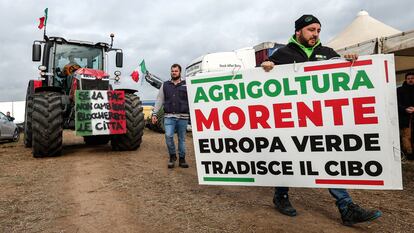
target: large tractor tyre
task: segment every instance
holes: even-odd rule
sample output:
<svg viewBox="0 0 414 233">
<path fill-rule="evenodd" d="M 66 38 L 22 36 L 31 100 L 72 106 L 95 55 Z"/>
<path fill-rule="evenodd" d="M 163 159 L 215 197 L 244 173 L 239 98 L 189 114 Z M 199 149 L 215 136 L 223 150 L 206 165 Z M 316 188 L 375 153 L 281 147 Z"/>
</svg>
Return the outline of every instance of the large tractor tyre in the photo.
<svg viewBox="0 0 414 233">
<path fill-rule="evenodd" d="M 125 93 L 125 104 L 126 126 L 126 134 L 113 135 L 111 141 L 112 149 L 114 150 L 123 151 L 136 150 L 140 145 L 142 141 L 143 132 L 145 124 L 144 120 L 144 116 L 142 104 L 138 96 L 129 93 Z"/>
<path fill-rule="evenodd" d="M 32 139 L 33 155 L 35 158 L 51 156 L 57 156 L 61 154 L 62 148 L 63 115 L 62 102 L 61 94 L 53 92 L 44 92 L 40 93 L 36 93 L 33 98 L 32 131 L 33 135 Z"/>
<path fill-rule="evenodd" d="M 34 88 L 34 84 L 33 80 L 31 80 L 28 85 L 26 97 L 25 110 L 24 130 L 24 143 L 25 147 L 29 148 L 32 147 L 32 120 L 33 102 Z"/>
<path fill-rule="evenodd" d="M 90 145 L 103 145 L 107 144 L 110 140 L 110 136 L 106 135 L 97 135 L 93 136 L 83 136 L 85 144 Z"/>
<path fill-rule="evenodd" d="M 146 123 L 146 127 L 153 131 L 161 133 L 163 133 L 165 132 L 164 121 L 164 111 L 162 106 L 161 108 L 157 114 L 157 120 L 156 124 L 153 124 L 152 121 L 152 117 L 150 116 L 147 118 Z"/>
<path fill-rule="evenodd" d="M 164 120 L 164 114 L 165 116 L 164 110 L 165 109 L 161 108 L 157 115 L 158 115 L 158 117 L 156 125 L 156 131 L 162 133 L 166 132 L 165 131 Z"/>
</svg>

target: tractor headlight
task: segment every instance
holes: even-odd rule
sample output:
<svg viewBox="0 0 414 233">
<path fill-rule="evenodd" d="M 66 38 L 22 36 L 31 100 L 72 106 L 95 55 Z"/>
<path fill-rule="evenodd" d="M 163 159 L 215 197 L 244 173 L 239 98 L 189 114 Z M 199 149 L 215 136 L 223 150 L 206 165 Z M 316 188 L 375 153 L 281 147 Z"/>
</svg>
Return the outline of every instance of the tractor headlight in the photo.
<svg viewBox="0 0 414 233">
<path fill-rule="evenodd" d="M 37 68 L 41 71 L 46 71 L 47 67 L 43 65 L 41 65 Z"/>
<path fill-rule="evenodd" d="M 121 72 L 119 71 L 115 71 L 114 74 L 116 76 L 120 76 L 121 74 Z"/>
</svg>

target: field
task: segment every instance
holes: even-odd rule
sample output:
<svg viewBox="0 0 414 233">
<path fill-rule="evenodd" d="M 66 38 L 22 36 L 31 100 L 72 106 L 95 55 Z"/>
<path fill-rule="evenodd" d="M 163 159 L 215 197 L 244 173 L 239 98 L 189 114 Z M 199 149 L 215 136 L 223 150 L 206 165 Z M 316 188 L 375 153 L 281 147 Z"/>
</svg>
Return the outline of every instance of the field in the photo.
<svg viewBox="0 0 414 233">
<path fill-rule="evenodd" d="M 383 213 L 382 217 L 374 222 L 359 224 L 352 227 L 345 227 L 340 222 L 340 217 L 333 200 L 326 189 L 315 189 L 295 188 L 291 190 L 291 201 L 298 211 L 298 216 L 293 218 L 282 215 L 274 209 L 272 202 L 273 188 L 267 187 L 209 186 L 198 185 L 194 154 L 191 135 L 187 136 L 187 149 L 190 168 L 184 169 L 177 167 L 171 170 L 167 169 L 167 152 L 163 135 L 145 129 L 143 144 L 136 152 L 112 152 L 109 145 L 94 147 L 84 145 L 82 138 L 69 131 L 64 131 L 64 148 L 62 156 L 53 158 L 33 159 L 30 149 L 24 147 L 22 140 L 17 143 L 0 143 L 0 232 L 414 232 L 414 161 L 403 161 L 403 173 L 404 191 L 384 191 L 350 190 L 353 200 L 364 207 L 380 209 Z"/>
</svg>

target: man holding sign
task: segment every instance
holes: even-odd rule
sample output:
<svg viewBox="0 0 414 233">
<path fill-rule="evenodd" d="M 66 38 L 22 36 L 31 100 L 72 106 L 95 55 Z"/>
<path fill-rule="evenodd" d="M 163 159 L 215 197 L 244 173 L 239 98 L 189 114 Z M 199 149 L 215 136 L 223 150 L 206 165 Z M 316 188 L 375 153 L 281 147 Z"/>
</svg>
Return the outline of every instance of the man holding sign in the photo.
<svg viewBox="0 0 414 233">
<path fill-rule="evenodd" d="M 273 69 L 275 65 L 289 64 L 294 63 L 300 63 L 310 61 L 328 60 L 340 56 L 331 48 L 322 46 L 319 39 L 319 35 L 321 28 L 321 24 L 319 20 L 312 15 L 304 15 L 295 21 L 295 33 L 290 39 L 288 44 L 284 47 L 278 50 L 266 61 L 261 64 L 264 70 L 268 72 Z M 345 189 L 329 189 L 330 194 L 335 198 L 344 225 L 352 225 L 356 223 L 373 220 L 381 216 L 381 212 L 377 210 L 366 210 L 353 203 L 351 198 Z M 288 195 L 289 187 L 276 187 L 273 201 L 276 208 L 283 214 L 290 216 L 296 216 L 296 210 L 290 203 Z M 357 60 L 358 55 L 354 54 L 344 55 L 345 59 L 353 61 Z"/>
</svg>

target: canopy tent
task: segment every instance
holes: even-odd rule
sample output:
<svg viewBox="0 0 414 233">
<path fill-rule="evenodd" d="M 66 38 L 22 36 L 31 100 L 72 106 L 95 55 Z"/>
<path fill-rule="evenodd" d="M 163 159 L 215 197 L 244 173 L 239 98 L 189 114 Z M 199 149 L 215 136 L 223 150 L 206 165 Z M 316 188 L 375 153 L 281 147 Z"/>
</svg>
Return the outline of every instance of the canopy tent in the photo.
<svg viewBox="0 0 414 233">
<path fill-rule="evenodd" d="M 336 50 L 338 50 L 350 46 L 354 45 L 358 43 L 372 39 L 393 35 L 402 32 L 377 20 L 369 16 L 368 12 L 364 11 L 360 11 L 355 19 L 340 33 L 331 40 L 327 45 L 328 46 Z"/>
<path fill-rule="evenodd" d="M 343 55 L 349 53 L 356 53 L 360 55 L 366 55 L 384 53 L 384 54 L 391 53 L 395 55 L 395 67 L 397 75 L 397 84 L 401 84 L 404 80 L 405 73 L 409 71 L 414 71 L 414 30 L 405 32 L 401 32 L 378 21 L 369 16 L 365 10 L 358 13 L 357 18 L 341 33 L 328 43 L 328 45 L 336 50 L 339 54 Z M 353 42 L 348 44 L 348 40 Z"/>
</svg>

